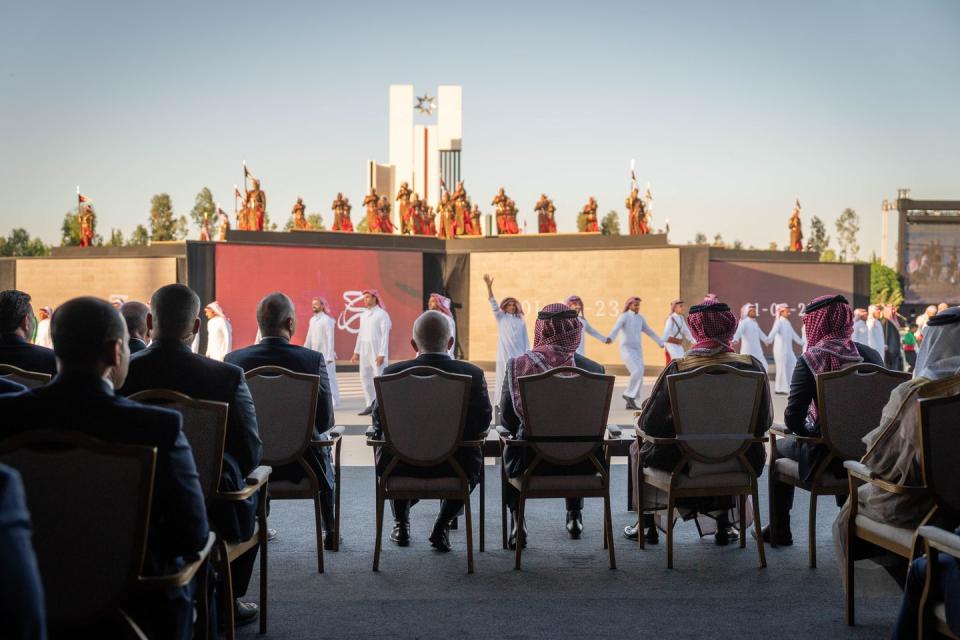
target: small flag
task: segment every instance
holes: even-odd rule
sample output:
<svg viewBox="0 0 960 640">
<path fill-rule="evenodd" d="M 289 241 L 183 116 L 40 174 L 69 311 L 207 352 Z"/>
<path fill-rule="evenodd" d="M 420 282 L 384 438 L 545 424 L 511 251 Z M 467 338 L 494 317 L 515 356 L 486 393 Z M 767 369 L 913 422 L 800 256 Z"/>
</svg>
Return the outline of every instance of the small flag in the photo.
<svg viewBox="0 0 960 640">
<path fill-rule="evenodd" d="M 238 198 L 243 198 L 243 196 L 235 184 L 235 197 Z"/>
<path fill-rule="evenodd" d="M 78 193 L 78 202 L 81 203 L 85 203 L 90 201 L 90 199 L 86 196 L 82 194 Z"/>
<path fill-rule="evenodd" d="M 652 197 L 651 186 L 649 182 L 648 182 L 646 186 L 646 188 L 644 198 L 648 201 L 652 201 Z"/>
<path fill-rule="evenodd" d="M 631 181 L 636 184 L 635 163 L 635 159 L 631 159 L 630 164 L 630 171 Z"/>
</svg>

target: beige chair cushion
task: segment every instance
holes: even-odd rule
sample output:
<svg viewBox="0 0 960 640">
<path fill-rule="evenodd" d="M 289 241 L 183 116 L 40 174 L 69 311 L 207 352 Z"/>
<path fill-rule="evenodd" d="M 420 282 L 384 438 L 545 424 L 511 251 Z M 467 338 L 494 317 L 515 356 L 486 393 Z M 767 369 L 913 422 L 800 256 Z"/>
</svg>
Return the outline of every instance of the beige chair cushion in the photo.
<svg viewBox="0 0 960 640">
<path fill-rule="evenodd" d="M 694 489 L 716 487 L 737 487 L 750 485 L 750 476 L 744 472 L 724 472 L 691 477 L 685 473 L 678 476 L 676 487 L 683 489 Z M 644 481 L 649 484 L 666 489 L 670 486 L 671 473 L 666 471 L 646 466 L 644 470 Z"/>
<path fill-rule="evenodd" d="M 863 515 L 858 514 L 855 520 L 855 525 L 859 528 L 878 536 L 891 541 L 903 547 L 908 548 L 912 548 L 915 529 L 896 527 L 870 519 Z"/>
<path fill-rule="evenodd" d="M 539 491 L 565 491 L 598 490 L 603 488 L 602 477 L 598 474 L 591 475 L 545 475 L 539 476 L 535 475 L 531 477 L 528 486 L 528 490 Z M 510 478 L 508 482 L 519 491 L 523 483 L 521 478 Z"/>
<path fill-rule="evenodd" d="M 787 458 L 778 458 L 774 464 L 774 468 L 775 472 L 783 476 L 791 478 L 799 482 L 799 465 L 797 461 Z M 848 487 L 848 481 L 846 477 L 839 478 L 829 471 L 825 471 L 821 477 L 821 487 L 829 488 Z"/>
<path fill-rule="evenodd" d="M 420 478 L 408 476 L 392 476 L 387 480 L 386 487 L 387 491 L 421 491 L 425 492 L 442 491 L 457 491 L 461 490 L 461 483 L 458 477 L 426 478 Z"/>
</svg>

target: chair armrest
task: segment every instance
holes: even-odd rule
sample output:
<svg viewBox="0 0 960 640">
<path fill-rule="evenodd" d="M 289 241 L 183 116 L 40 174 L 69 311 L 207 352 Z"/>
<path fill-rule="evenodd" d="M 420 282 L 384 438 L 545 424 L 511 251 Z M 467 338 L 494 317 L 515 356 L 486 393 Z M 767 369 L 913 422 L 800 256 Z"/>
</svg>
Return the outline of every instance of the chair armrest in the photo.
<svg viewBox="0 0 960 640">
<path fill-rule="evenodd" d="M 372 425 L 371 425 L 364 431 L 364 436 L 369 439 L 375 436 L 377 432 L 377 428 Z"/>
<path fill-rule="evenodd" d="M 250 473 L 246 479 L 246 484 L 249 486 L 259 486 L 267 482 L 272 472 L 272 467 L 261 465 L 256 468 Z"/>
<path fill-rule="evenodd" d="M 322 434 L 325 435 L 330 439 L 324 440 L 311 440 L 311 445 L 318 447 L 331 447 L 335 445 L 343 435 L 345 429 L 345 425 L 337 425 Z"/>
<path fill-rule="evenodd" d="M 246 485 L 243 489 L 227 492 L 223 491 L 219 491 L 214 495 L 214 499 L 228 501 L 240 501 L 248 499 L 260 490 L 268 481 L 273 469 L 269 466 L 257 466 L 245 480 Z"/>
<path fill-rule="evenodd" d="M 922 537 L 933 547 L 956 558 L 960 558 L 960 536 L 947 530 L 934 526 L 927 525 L 919 527 L 918 533 Z"/>
<path fill-rule="evenodd" d="M 485 438 L 484 440 L 476 440 L 462 441 L 460 446 L 466 448 L 477 448 L 482 447 L 486 442 Z"/>
<path fill-rule="evenodd" d="M 366 438 L 366 445 L 374 447 L 379 446 L 385 446 L 386 444 L 385 440 L 380 439 Z"/>
<path fill-rule="evenodd" d="M 823 443 L 823 438 L 818 436 L 805 436 L 789 430 L 783 425 L 779 424 L 773 424 L 768 431 L 769 435 L 773 437 L 778 437 L 791 438 L 801 442 L 819 444 Z"/>
<path fill-rule="evenodd" d="M 619 438 L 622 434 L 622 429 L 617 425 L 607 425 L 607 430 L 612 437 Z"/>
<path fill-rule="evenodd" d="M 866 482 L 872 481 L 875 477 L 874 472 L 860 462 L 855 460 L 847 460 L 842 464 L 848 473 Z"/>
<path fill-rule="evenodd" d="M 489 428 L 477 434 L 477 439 L 480 440 L 484 440 L 484 441 L 488 439 L 490 431 L 490 429 Z"/>
<path fill-rule="evenodd" d="M 677 445 L 679 441 L 675 438 L 665 438 L 650 436 L 639 428 L 635 430 L 636 437 L 641 439 L 645 442 L 649 442 L 656 445 Z"/>
<path fill-rule="evenodd" d="M 507 447 L 526 447 L 530 446 L 529 443 L 523 440 L 518 440 L 512 437 L 506 437 L 501 434 L 500 433 L 499 438 L 501 443 L 504 449 Z"/>
<path fill-rule="evenodd" d="M 895 484 L 877 477 L 873 471 L 858 461 L 845 461 L 844 466 L 847 470 L 849 475 L 889 493 L 901 495 L 923 495 L 929 492 L 925 486 L 901 485 Z"/>
<path fill-rule="evenodd" d="M 497 425 L 496 428 L 498 436 L 506 438 L 513 438 L 513 434 L 511 432 L 501 425 Z"/>
<path fill-rule="evenodd" d="M 335 438 L 342 437 L 345 431 L 346 427 L 345 425 L 336 425 L 322 434 L 326 435 L 331 438 Z"/>
<path fill-rule="evenodd" d="M 159 576 L 138 576 L 138 584 L 149 589 L 168 590 L 182 587 L 188 585 L 193 579 L 197 572 L 207 559 L 216 540 L 216 533 L 210 532 L 204 547 L 192 556 L 186 558 L 187 564 L 176 573 Z"/>
</svg>

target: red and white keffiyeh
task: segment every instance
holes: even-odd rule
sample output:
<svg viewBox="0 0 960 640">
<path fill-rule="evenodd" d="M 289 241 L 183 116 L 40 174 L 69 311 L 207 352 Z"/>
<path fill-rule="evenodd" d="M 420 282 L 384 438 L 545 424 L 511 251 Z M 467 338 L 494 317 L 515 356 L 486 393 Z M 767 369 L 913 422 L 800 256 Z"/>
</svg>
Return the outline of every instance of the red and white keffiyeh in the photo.
<svg viewBox="0 0 960 640">
<path fill-rule="evenodd" d="M 365 295 L 368 294 L 372 296 L 376 299 L 377 303 L 380 307 L 386 309 L 382 299 L 379 294 L 379 291 L 375 289 L 364 289 L 361 293 Z"/>
<path fill-rule="evenodd" d="M 734 352 L 730 344 L 738 326 L 738 320 L 727 304 L 718 302 L 715 296 L 704 299 L 703 303 L 691 307 L 686 321 L 695 340 L 694 344 L 686 353 L 690 355 L 707 355 Z"/>
<path fill-rule="evenodd" d="M 437 310 L 445 315 L 452 317 L 451 307 L 452 303 L 451 299 L 438 293 L 432 293 L 429 300 L 433 300 L 437 306 Z"/>
<path fill-rule="evenodd" d="M 627 312 L 630 306 L 635 302 L 641 302 L 641 298 L 638 296 L 631 296 L 624 302 L 623 312 Z"/>
<path fill-rule="evenodd" d="M 516 298 L 508 296 L 502 299 L 499 306 L 502 311 L 506 312 L 506 307 L 511 301 L 514 305 L 516 310 L 515 315 L 522 316 L 524 315 L 522 307 L 520 303 Z"/>
<path fill-rule="evenodd" d="M 806 350 L 801 356 L 815 375 L 837 370 L 847 365 L 863 361 L 852 338 L 853 311 L 843 296 L 820 296 L 811 301 L 802 317 L 808 345 Z M 815 401 L 811 403 L 807 415 L 815 424 L 818 414 Z"/>
<path fill-rule="evenodd" d="M 582 325 L 575 312 L 564 304 L 556 303 L 545 306 L 538 315 L 534 331 L 534 344 L 532 349 L 512 360 L 512 380 L 511 393 L 515 410 L 518 416 L 522 415 L 522 402 L 518 381 L 519 377 L 540 373 L 563 366 L 574 366 L 574 357 L 581 338 Z"/>
</svg>

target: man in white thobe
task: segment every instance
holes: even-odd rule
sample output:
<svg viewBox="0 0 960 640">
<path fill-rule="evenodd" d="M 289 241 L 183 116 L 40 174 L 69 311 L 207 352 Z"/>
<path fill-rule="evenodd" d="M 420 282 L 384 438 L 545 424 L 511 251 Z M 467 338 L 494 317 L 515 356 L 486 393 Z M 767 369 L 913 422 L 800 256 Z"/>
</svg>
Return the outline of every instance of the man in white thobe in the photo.
<svg viewBox="0 0 960 640">
<path fill-rule="evenodd" d="M 770 341 L 768 337 L 761 329 L 757 321 L 757 305 L 748 302 L 741 309 L 741 319 L 732 342 L 740 341 L 740 353 L 750 355 L 756 358 L 762 363 L 766 363 L 766 358 L 761 343 Z"/>
<path fill-rule="evenodd" d="M 452 314 L 452 300 L 449 298 L 438 293 L 432 293 L 428 300 L 428 310 L 438 311 L 444 315 L 450 330 L 450 335 L 454 340 L 447 352 L 451 358 L 456 358 L 455 354 L 456 342 L 456 323 Z"/>
<path fill-rule="evenodd" d="M 578 295 L 571 295 L 565 301 L 566 305 L 578 313 L 578 317 L 582 327 L 582 331 L 580 337 L 580 341 L 575 353 L 585 357 L 585 339 L 586 335 L 590 335 L 603 343 L 609 343 L 607 337 L 593 327 L 585 317 L 583 301 Z"/>
<path fill-rule="evenodd" d="M 853 313 L 854 318 L 851 338 L 855 342 L 869 347 L 868 335 L 868 331 L 866 322 L 867 318 L 867 310 L 862 308 L 856 308 Z"/>
<path fill-rule="evenodd" d="M 626 300 L 623 311 L 617 320 L 606 342 L 611 342 L 619 336 L 619 348 L 620 354 L 629 372 L 630 376 L 627 389 L 623 395 L 627 409 L 640 409 L 636 402 L 641 395 L 644 372 L 644 362 L 641 333 L 645 333 L 663 349 L 665 343 L 661 338 L 649 325 L 639 311 L 640 297 L 632 296 Z"/>
<path fill-rule="evenodd" d="M 392 324 L 389 316 L 383 307 L 377 290 L 368 289 L 363 291 L 364 301 L 366 308 L 361 315 L 356 345 L 350 362 L 359 363 L 359 372 L 364 395 L 365 407 L 358 415 L 370 415 L 373 410 L 373 404 L 376 397 L 374 379 L 382 374 L 388 360 L 389 334 Z"/>
<path fill-rule="evenodd" d="M 524 353 L 529 350 L 530 344 L 521 306 L 518 300 L 512 297 L 507 297 L 498 303 L 492 291 L 493 278 L 486 273 L 483 277 L 487 287 L 489 301 L 498 327 L 498 334 L 496 370 L 494 393 L 494 406 L 499 405 L 501 397 L 503 379 L 505 374 L 507 361 Z"/>
<path fill-rule="evenodd" d="M 52 336 L 50 330 L 50 322 L 53 312 L 51 306 L 40 307 L 37 317 L 38 321 L 34 343 L 39 346 L 53 349 Z"/>
<path fill-rule="evenodd" d="M 317 351 L 323 355 L 329 382 L 332 401 L 334 407 L 339 406 L 339 393 L 336 374 L 335 332 L 336 322 L 332 316 L 327 313 L 329 307 L 325 298 L 317 297 L 312 299 L 312 308 L 313 314 L 309 321 L 308 331 L 304 343 L 304 347 Z"/>
<path fill-rule="evenodd" d="M 775 366 L 775 394 L 788 394 L 791 380 L 797 359 L 793 347 L 794 342 L 802 347 L 803 341 L 793 328 L 789 320 L 790 310 L 788 304 L 783 303 L 776 305 L 777 317 L 769 334 L 767 344 L 773 344 L 773 350 Z"/>
<path fill-rule="evenodd" d="M 223 361 L 225 356 L 232 350 L 232 327 L 219 302 L 215 301 L 207 305 L 204 310 L 207 318 L 207 343 L 206 356 L 219 361 Z"/>
<path fill-rule="evenodd" d="M 886 344 L 882 322 L 882 306 L 874 304 L 869 306 L 868 313 L 868 317 L 866 321 L 867 337 L 866 345 L 873 349 L 883 358 L 886 350 Z"/>
<path fill-rule="evenodd" d="M 671 360 L 683 357 L 685 351 L 683 347 L 683 339 L 693 344 L 694 340 L 683 314 L 684 308 L 684 300 L 677 299 L 672 301 L 670 306 L 671 312 L 666 319 L 661 339 L 665 344 L 666 364 L 669 364 Z"/>
</svg>

